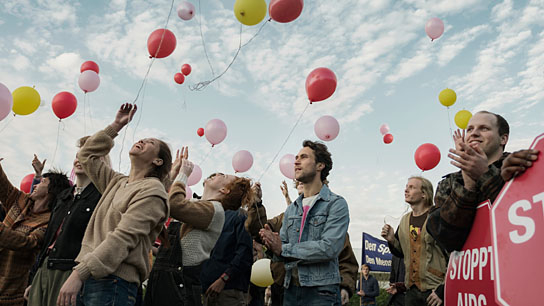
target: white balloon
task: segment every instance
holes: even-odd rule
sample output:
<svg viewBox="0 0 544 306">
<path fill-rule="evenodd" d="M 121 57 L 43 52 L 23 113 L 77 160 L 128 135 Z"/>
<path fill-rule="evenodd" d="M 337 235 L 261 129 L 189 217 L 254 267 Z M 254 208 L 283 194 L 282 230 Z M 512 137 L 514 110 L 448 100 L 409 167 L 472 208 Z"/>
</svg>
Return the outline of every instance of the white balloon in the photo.
<svg viewBox="0 0 544 306">
<path fill-rule="evenodd" d="M 184 1 L 178 6 L 177 11 L 178 17 L 184 20 L 189 20 L 193 18 L 195 13 L 195 8 L 193 4 L 187 1 Z"/>
<path fill-rule="evenodd" d="M 253 264 L 251 274 L 250 281 L 257 286 L 262 287 L 267 287 L 273 284 L 274 281 L 272 275 L 270 267 L 271 259 L 259 259 Z"/>
<path fill-rule="evenodd" d="M 80 87 L 85 93 L 94 91 L 99 87 L 100 83 L 100 79 L 98 75 L 95 71 L 89 70 L 87 70 L 82 72 L 78 80 L 78 83 Z"/>
</svg>

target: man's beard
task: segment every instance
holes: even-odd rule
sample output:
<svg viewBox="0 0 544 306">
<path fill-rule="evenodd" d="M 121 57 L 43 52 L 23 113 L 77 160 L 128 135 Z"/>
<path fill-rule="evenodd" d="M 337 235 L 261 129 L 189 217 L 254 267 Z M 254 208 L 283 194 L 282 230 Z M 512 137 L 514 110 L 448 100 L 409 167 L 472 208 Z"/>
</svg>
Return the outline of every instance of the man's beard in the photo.
<svg viewBox="0 0 544 306">
<path fill-rule="evenodd" d="M 304 184 L 311 183 L 314 179 L 317 174 L 316 172 L 312 172 L 308 173 L 303 173 L 300 177 L 296 178 L 296 180 Z"/>
</svg>

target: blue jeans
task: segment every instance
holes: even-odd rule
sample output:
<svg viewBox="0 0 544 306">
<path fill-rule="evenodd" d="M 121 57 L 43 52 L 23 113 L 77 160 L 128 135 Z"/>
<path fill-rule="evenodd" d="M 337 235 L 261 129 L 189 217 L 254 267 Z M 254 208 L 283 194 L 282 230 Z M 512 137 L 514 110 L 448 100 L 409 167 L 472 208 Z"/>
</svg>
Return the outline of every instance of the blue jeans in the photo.
<svg viewBox="0 0 544 306">
<path fill-rule="evenodd" d="M 283 306 L 305 306 L 309 305 L 316 306 L 341 306 L 341 301 L 340 288 L 338 284 L 334 285 L 315 286 L 311 287 L 295 286 L 292 281 L 290 285 L 284 292 Z"/>
<path fill-rule="evenodd" d="M 138 288 L 137 284 L 128 282 L 123 279 L 113 275 L 108 276 L 97 280 L 91 277 L 84 283 L 81 294 L 77 302 L 77 306 L 98 306 L 121 305 L 131 306 L 135 305 Z"/>
</svg>

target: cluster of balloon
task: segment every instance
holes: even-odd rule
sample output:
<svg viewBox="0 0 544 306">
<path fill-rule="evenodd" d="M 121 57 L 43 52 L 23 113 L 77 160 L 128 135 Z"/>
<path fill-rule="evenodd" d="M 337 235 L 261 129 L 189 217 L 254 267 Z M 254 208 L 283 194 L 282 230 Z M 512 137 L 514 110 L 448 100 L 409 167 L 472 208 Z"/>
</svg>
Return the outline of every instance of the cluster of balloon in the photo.
<svg viewBox="0 0 544 306">
<path fill-rule="evenodd" d="M 461 129 L 466 129 L 468 125 L 468 123 L 472 116 L 472 114 L 470 111 L 464 110 L 460 110 L 462 111 L 457 112 L 454 118 L 455 124 Z"/>
<path fill-rule="evenodd" d="M 182 3 L 178 6 L 177 11 L 178 17 L 183 20 L 187 21 L 192 19 L 194 16 L 195 12 L 195 8 L 193 4 L 187 1 L 182 1 Z"/>
<path fill-rule="evenodd" d="M 310 101 L 310 103 L 322 101 L 330 97 L 335 91 L 337 84 L 337 80 L 335 75 L 333 71 L 329 69 L 324 67 L 320 67 L 313 70 L 307 77 L 305 86 L 306 88 L 307 95 Z"/>
<path fill-rule="evenodd" d="M 279 164 L 280 170 L 282 174 L 286 177 L 290 179 L 295 179 L 295 171 L 294 167 L 295 161 L 295 156 L 292 154 L 286 154 L 280 159 Z"/>
<path fill-rule="evenodd" d="M 153 31 L 148 38 L 147 45 L 150 58 L 163 58 L 168 56 L 175 50 L 177 42 L 174 34 L 170 30 L 166 29 L 158 29 Z"/>
<path fill-rule="evenodd" d="M 95 91 L 99 87 L 100 83 L 99 72 L 99 66 L 93 61 L 86 61 L 81 65 L 80 70 L 81 74 L 78 80 L 79 87 L 86 93 Z"/>
<path fill-rule="evenodd" d="M 185 76 L 187 76 L 191 73 L 192 69 L 190 65 L 188 64 L 183 64 L 181 68 L 181 73 L 179 73 L 179 72 L 174 75 L 174 79 L 176 83 L 181 84 L 183 84 L 185 79 Z"/>
<path fill-rule="evenodd" d="M 251 272 L 250 280 L 254 285 L 265 288 L 273 284 L 274 281 L 271 273 L 270 264 L 271 260 L 266 258 L 257 260 L 253 265 Z"/>
<path fill-rule="evenodd" d="M 239 22 L 245 25 L 251 26 L 255 25 L 259 23 L 263 20 L 266 15 L 267 7 L 265 0 L 236 0 L 234 6 L 234 13 Z"/>
<path fill-rule="evenodd" d="M 201 137 L 204 135 L 204 128 L 198 128 L 197 130 L 197 134 L 200 138 Z"/>
<path fill-rule="evenodd" d="M 335 139 L 339 134 L 340 128 L 338 121 L 334 117 L 327 115 L 321 117 L 315 122 L 314 127 L 314 132 L 318 138 L 324 141 L 331 141 Z"/>
<path fill-rule="evenodd" d="M 235 172 L 236 173 L 246 172 L 247 171 L 252 167 L 253 163 L 253 157 L 251 153 L 249 151 L 245 150 L 241 150 L 234 154 L 234 155 L 232 159 L 232 165 Z"/>
<path fill-rule="evenodd" d="M 427 34 L 431 39 L 431 41 L 433 41 L 438 38 L 443 34 L 444 30 L 444 24 L 442 20 L 438 18 L 435 17 L 428 20 L 425 26 L 425 30 Z"/>
<path fill-rule="evenodd" d="M 422 171 L 430 170 L 437 166 L 440 161 L 441 157 L 440 151 L 436 145 L 430 143 L 426 143 L 419 146 L 416 150 L 414 156 L 416 164 Z"/>
<path fill-rule="evenodd" d="M 287 23 L 293 21 L 300 16 L 304 5 L 303 0 L 271 0 L 269 6 L 269 14 L 271 19 L 277 22 L 283 23 Z"/>
<path fill-rule="evenodd" d="M 57 117 L 61 120 L 70 116 L 74 113 L 77 107 L 77 99 L 72 93 L 63 91 L 55 95 L 52 101 L 52 107 L 53 111 Z"/>
<path fill-rule="evenodd" d="M 389 144 L 393 142 L 394 137 L 393 136 L 390 132 L 390 129 L 388 125 L 384 123 L 380 127 L 380 133 L 381 133 L 383 137 L 383 141 L 385 144 Z"/>
<path fill-rule="evenodd" d="M 13 104 L 12 109 L 15 114 L 20 115 L 28 115 L 34 112 L 39 107 L 41 99 L 39 94 L 34 88 L 26 86 L 22 86 L 13 91 L 12 96 L 13 100 Z"/>
<path fill-rule="evenodd" d="M 13 104 L 13 98 L 11 93 L 7 87 L 4 84 L 0 83 L 0 121 L 7 117 L 9 114 L 12 108 Z"/>
<path fill-rule="evenodd" d="M 449 108 L 451 106 L 456 102 L 457 97 L 455 91 L 451 89 L 447 88 L 443 90 L 442 90 L 439 95 L 439 100 L 441 104 Z"/>
<path fill-rule="evenodd" d="M 187 180 L 187 184 L 188 186 L 192 186 L 196 184 L 201 180 L 202 176 L 202 172 L 201 168 L 197 165 L 195 164 L 192 172 L 188 178 Z"/>
<path fill-rule="evenodd" d="M 25 176 L 24 176 L 20 183 L 20 190 L 26 193 L 30 193 L 31 188 L 33 179 L 34 179 L 34 174 L 29 174 Z"/>
<path fill-rule="evenodd" d="M 226 137 L 227 133 L 227 129 L 226 125 L 222 120 L 218 119 L 212 119 L 206 124 L 205 129 L 205 134 L 206 138 L 212 145 L 212 147 L 222 142 Z"/>
</svg>

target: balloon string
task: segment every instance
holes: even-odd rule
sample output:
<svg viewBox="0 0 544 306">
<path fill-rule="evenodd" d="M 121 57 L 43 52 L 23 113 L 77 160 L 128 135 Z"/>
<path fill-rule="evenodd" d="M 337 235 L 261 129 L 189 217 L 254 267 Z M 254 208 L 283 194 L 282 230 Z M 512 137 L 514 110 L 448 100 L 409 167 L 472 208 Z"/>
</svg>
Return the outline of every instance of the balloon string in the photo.
<svg viewBox="0 0 544 306">
<path fill-rule="evenodd" d="M 55 160 L 58 147 L 59 143 L 60 133 L 60 129 L 62 121 L 60 120 L 59 120 L 57 132 L 57 136 L 55 148 L 52 159 L 51 165 L 54 165 Z"/>
<path fill-rule="evenodd" d="M 135 139 L 136 131 L 139 125 L 143 114 L 143 110 L 145 99 L 146 90 L 147 86 L 147 80 L 146 80 L 143 88 L 142 97 L 141 101 L 142 101 L 141 105 L 139 109 L 138 119 L 134 131 L 132 140 L 134 143 Z"/>
<path fill-rule="evenodd" d="M 206 159 L 207 159 L 211 152 L 213 148 L 213 145 L 208 152 L 199 163 L 200 164 L 197 164 L 201 166 Z"/>
<path fill-rule="evenodd" d="M 450 133 L 450 138 L 452 141 L 453 146 L 455 149 L 455 143 L 452 136 L 453 136 L 453 133 L 451 121 L 449 109 L 449 107 L 447 107 L 448 120 Z"/>
<path fill-rule="evenodd" d="M 230 63 L 222 73 L 210 80 L 200 82 L 195 84 L 191 86 L 189 86 L 189 89 L 193 91 L 200 91 L 204 89 L 210 84 L 220 78 L 228 71 L 235 61 L 241 50 L 244 47 L 252 41 L 261 31 L 264 27 L 271 19 L 268 20 L 268 21 L 263 24 L 253 37 L 250 38 L 246 43 L 242 45 L 242 24 L 240 24 L 239 45 L 237 50 L 233 58 Z"/>
<path fill-rule="evenodd" d="M 84 93 L 83 106 L 83 110 L 84 114 L 83 112 L 84 126 L 84 133 L 85 137 L 87 135 L 86 128 L 86 101 L 87 95 L 88 94 Z"/>
<path fill-rule="evenodd" d="M 299 123 L 303 115 L 307 109 L 309 105 L 309 103 L 307 103 L 306 106 L 303 111 L 300 115 L 298 119 L 290 131 L 287 137 L 283 143 L 280 148 L 271 161 L 261 175 L 257 181 L 260 181 L 264 175 L 268 170 L 275 160 L 289 139 L 296 127 Z"/>
<path fill-rule="evenodd" d="M 200 0 L 199 1 L 199 26 L 201 39 L 204 50 L 205 55 L 210 68 L 212 73 L 212 77 L 216 77 L 215 76 L 214 70 L 209 57 L 207 51 L 204 38 L 203 35 L 202 28 L 201 15 L 202 17 L 201 8 L 201 4 Z"/>
<path fill-rule="evenodd" d="M 0 131 L 0 134 L 8 127 L 11 122 L 15 117 L 15 113 L 14 116 L 13 116 L 7 120 L 5 125 L 4 126 Z"/>
</svg>

